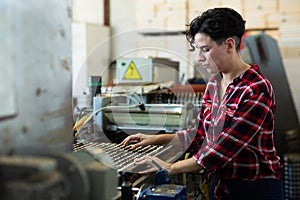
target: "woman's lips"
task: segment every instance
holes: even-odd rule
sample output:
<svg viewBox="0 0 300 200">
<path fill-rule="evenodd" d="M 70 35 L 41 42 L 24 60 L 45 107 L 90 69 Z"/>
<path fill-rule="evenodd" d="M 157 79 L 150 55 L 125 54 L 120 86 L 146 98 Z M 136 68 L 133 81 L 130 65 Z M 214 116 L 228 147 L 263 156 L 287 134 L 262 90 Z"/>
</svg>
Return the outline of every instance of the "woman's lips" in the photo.
<svg viewBox="0 0 300 200">
<path fill-rule="evenodd" d="M 201 65 L 205 68 L 208 68 L 209 66 L 209 64 L 203 64 Z"/>
</svg>

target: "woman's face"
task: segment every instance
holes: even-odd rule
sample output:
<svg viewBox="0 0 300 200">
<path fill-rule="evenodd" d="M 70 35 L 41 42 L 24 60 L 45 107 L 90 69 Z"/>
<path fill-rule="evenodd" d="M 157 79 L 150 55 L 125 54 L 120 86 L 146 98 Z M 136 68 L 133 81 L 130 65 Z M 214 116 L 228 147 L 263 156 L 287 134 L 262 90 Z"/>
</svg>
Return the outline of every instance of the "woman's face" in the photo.
<svg viewBox="0 0 300 200">
<path fill-rule="evenodd" d="M 207 71 L 212 74 L 223 72 L 224 69 L 225 71 L 226 63 L 226 62 L 228 58 L 227 47 L 223 41 L 221 45 L 219 45 L 214 41 L 207 35 L 202 33 L 197 33 L 194 38 L 195 40 L 195 46 L 197 50 L 197 52 L 198 60 Z"/>
</svg>

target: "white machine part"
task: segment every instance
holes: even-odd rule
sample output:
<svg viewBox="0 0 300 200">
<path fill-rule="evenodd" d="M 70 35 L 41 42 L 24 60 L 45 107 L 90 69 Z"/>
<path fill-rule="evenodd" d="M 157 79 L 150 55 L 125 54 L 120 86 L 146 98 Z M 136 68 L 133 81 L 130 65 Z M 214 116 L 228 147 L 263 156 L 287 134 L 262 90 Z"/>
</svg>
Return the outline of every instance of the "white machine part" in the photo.
<svg viewBox="0 0 300 200">
<path fill-rule="evenodd" d="M 102 109 L 94 118 L 97 125 L 102 128 L 103 132 L 107 132 L 122 131 L 126 133 L 133 132 L 147 132 L 156 133 L 160 132 L 169 133 L 175 133 L 175 132 L 186 128 L 190 128 L 193 124 L 193 104 L 144 104 L 144 109 L 139 106 L 133 106 L 136 104 L 128 104 L 129 101 L 126 96 L 119 95 L 121 96 L 107 97 L 94 97 L 94 111 Z M 118 102 L 117 105 L 112 102 Z"/>
</svg>

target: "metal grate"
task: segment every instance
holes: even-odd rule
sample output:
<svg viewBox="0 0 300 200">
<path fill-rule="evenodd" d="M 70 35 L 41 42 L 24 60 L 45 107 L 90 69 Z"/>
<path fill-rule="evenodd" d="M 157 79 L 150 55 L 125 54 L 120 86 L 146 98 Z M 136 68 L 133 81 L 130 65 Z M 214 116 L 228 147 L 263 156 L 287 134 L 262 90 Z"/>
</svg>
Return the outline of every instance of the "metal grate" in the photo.
<svg viewBox="0 0 300 200">
<path fill-rule="evenodd" d="M 284 195 L 286 200 L 289 200 L 300 199 L 300 154 L 292 153 L 294 154 L 286 154 L 284 157 Z"/>
<path fill-rule="evenodd" d="M 113 162 L 114 166 L 115 167 L 119 170 L 123 170 L 128 169 L 132 167 L 134 162 L 134 159 L 141 157 L 145 155 L 152 156 L 158 156 L 164 152 L 172 147 L 173 146 L 155 145 L 150 145 L 143 147 L 138 147 L 134 149 L 132 149 L 130 145 L 127 146 L 114 143 L 103 143 L 89 142 L 87 143 L 77 143 L 73 145 L 73 151 L 76 152 L 84 150 L 87 150 L 91 152 L 96 152 L 93 150 L 97 149 L 102 150 L 109 155 Z"/>
</svg>

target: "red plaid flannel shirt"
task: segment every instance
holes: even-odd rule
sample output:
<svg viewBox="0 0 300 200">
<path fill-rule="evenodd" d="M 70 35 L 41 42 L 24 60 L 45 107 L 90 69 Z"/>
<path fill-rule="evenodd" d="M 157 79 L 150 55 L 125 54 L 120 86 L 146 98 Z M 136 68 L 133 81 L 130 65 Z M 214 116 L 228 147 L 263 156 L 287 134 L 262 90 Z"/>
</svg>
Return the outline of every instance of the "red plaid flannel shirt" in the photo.
<svg viewBox="0 0 300 200">
<path fill-rule="evenodd" d="M 219 102 L 218 93 L 218 85 L 222 75 L 217 75 L 208 82 L 206 90 L 202 100 L 201 109 L 197 117 L 198 125 L 194 130 L 196 134 L 190 147 L 195 150 L 194 158 L 198 164 L 202 165 L 206 169 L 209 174 L 214 174 L 218 179 L 215 195 L 217 199 L 222 199 L 226 192 L 226 186 L 222 184 L 222 179 L 256 180 L 268 178 L 281 179 L 281 168 L 280 159 L 277 155 L 274 145 L 273 135 L 274 123 L 275 101 L 273 89 L 269 81 L 260 73 L 257 65 L 254 65 L 238 77 L 229 85 L 222 100 Z M 178 133 L 180 138 L 184 144 L 187 144 L 188 133 L 192 133 L 193 130 L 183 131 Z"/>
</svg>

